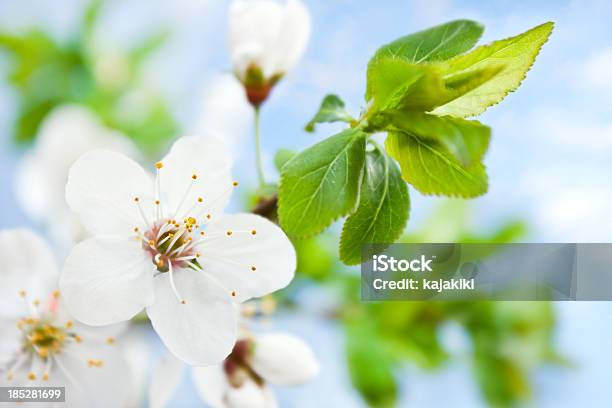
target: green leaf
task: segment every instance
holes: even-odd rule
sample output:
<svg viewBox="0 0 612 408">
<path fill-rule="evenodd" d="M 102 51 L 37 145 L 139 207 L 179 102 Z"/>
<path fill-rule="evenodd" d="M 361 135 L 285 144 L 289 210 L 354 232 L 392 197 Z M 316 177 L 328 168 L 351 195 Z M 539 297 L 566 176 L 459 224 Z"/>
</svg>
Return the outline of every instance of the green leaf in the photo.
<svg viewBox="0 0 612 408">
<path fill-rule="evenodd" d="M 276 153 L 274 157 L 274 164 L 278 171 L 282 171 L 281 170 L 285 163 L 286 163 L 292 158 L 296 155 L 296 152 L 288 149 L 280 148 Z"/>
<path fill-rule="evenodd" d="M 428 111 L 445 102 L 445 86 L 438 68 L 426 65 L 418 65 L 396 57 L 384 57 L 376 60 L 369 64 L 367 74 L 366 99 L 370 105 L 369 112 L 376 112 L 394 109 L 410 109 L 422 111 Z"/>
<path fill-rule="evenodd" d="M 406 132 L 423 139 L 439 143 L 445 147 L 452 155 L 460 161 L 463 166 L 467 166 L 474 162 L 481 161 L 489 145 L 491 132 L 490 128 L 477 121 L 473 121 L 447 116 L 442 117 L 418 112 L 387 114 L 388 121 L 387 130 L 398 130 L 402 132 Z"/>
<path fill-rule="evenodd" d="M 480 163 L 475 163 L 468 167 L 465 167 L 439 143 L 431 142 L 406 133 L 396 132 L 390 132 L 385 143 L 387 152 L 400 163 L 403 178 L 415 187 L 420 192 L 427 195 L 434 194 L 467 198 L 474 197 L 484 194 L 487 190 L 488 184 L 487 177 L 484 166 Z"/>
<path fill-rule="evenodd" d="M 408 220 L 410 205 L 407 185 L 401 177 L 401 173 L 395 162 L 384 153 L 377 149 L 367 153 L 360 195 L 359 205 L 356 211 L 345 220 L 340 242 L 340 258 L 345 264 L 352 265 L 361 263 L 361 245 L 365 243 L 392 243 L 400 236 L 404 229 Z"/>
<path fill-rule="evenodd" d="M 287 233 L 296 237 L 307 237 L 320 232 L 328 226 L 336 219 L 352 212 L 357 204 L 365 157 L 365 146 L 366 134 L 358 129 L 349 129 L 322 141 L 298 154 L 285 164 L 281 172 L 279 195 L 279 222 Z"/>
<path fill-rule="evenodd" d="M 415 33 L 400 38 L 379 48 L 372 59 L 389 56 L 398 56 L 406 59 L 411 62 L 417 63 L 433 61 L 441 61 L 455 56 L 471 49 L 476 43 L 484 31 L 484 27 L 480 24 L 476 22 L 468 20 L 456 20 Z"/>
<path fill-rule="evenodd" d="M 519 35 L 479 47 L 470 52 L 437 64 L 442 68 L 445 78 L 449 78 L 459 75 L 466 75 L 476 70 L 504 67 L 500 72 L 490 78 L 487 82 L 444 105 L 435 109 L 434 113 L 440 115 L 449 115 L 461 117 L 473 116 L 482 113 L 487 107 L 499 103 L 508 93 L 517 89 L 533 64 L 543 44 L 547 41 L 554 26 L 553 22 L 548 22 Z"/>
<path fill-rule="evenodd" d="M 318 111 L 312 119 L 308 123 L 304 129 L 308 132 L 313 132 L 316 124 L 326 122 L 330 123 L 339 121 L 349 123 L 356 123 L 355 119 L 346 111 L 344 102 L 337 96 L 333 94 L 328 94 L 323 100 Z"/>
</svg>

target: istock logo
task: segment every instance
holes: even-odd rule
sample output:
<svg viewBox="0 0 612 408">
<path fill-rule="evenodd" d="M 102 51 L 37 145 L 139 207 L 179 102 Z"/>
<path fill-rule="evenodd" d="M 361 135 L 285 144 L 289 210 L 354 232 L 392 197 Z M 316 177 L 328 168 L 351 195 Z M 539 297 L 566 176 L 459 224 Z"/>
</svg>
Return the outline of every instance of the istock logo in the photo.
<svg viewBox="0 0 612 408">
<path fill-rule="evenodd" d="M 410 271 L 419 272 L 432 271 L 430 264 L 433 260 L 434 257 L 428 259 L 425 255 L 421 255 L 420 259 L 416 259 L 408 260 L 404 259 L 396 260 L 393 256 L 381 255 L 373 255 L 373 271 L 380 272 L 390 271 L 395 272 L 399 271 L 403 272 Z"/>
</svg>

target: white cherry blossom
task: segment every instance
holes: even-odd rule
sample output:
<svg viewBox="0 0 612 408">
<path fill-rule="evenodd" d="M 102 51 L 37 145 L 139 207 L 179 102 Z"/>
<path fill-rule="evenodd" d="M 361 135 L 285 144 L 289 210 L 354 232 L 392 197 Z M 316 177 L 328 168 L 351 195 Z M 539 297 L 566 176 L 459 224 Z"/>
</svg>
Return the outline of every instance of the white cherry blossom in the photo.
<svg viewBox="0 0 612 408">
<path fill-rule="evenodd" d="M 59 273 L 56 262 L 50 249 L 42 239 L 28 230 L 0 230 L 0 257 L 3 261 L 0 276 L 3 283 L 0 289 L 0 372 L 0 386 L 14 387 L 25 386 L 48 386 L 65 387 L 66 402 L 44 405 L 54 407 L 126 407 L 130 381 L 127 365 L 115 343 L 123 325 L 100 328 L 89 327 L 72 320 L 63 305 L 60 293 L 55 289 Z"/>
<path fill-rule="evenodd" d="M 236 343 L 231 353 L 221 365 L 202 367 L 193 367 L 191 371 L 193 380 L 198 392 L 205 403 L 214 408 L 273 408 L 277 406 L 276 399 L 269 386 L 292 386 L 302 384 L 313 379 L 319 373 L 319 363 L 308 345 L 295 336 L 281 333 L 254 335 L 245 336 Z M 149 395 L 151 408 L 163 408 L 170 400 L 180 381 L 185 364 L 168 354 L 154 369 Z"/>
<path fill-rule="evenodd" d="M 230 15 L 230 53 L 236 75 L 245 86 L 248 99 L 255 106 L 259 106 L 267 97 L 272 87 L 290 70 L 295 66 L 301 57 L 307 44 L 310 33 L 310 16 L 304 4 L 298 0 L 236 0 L 231 4 Z"/>
<path fill-rule="evenodd" d="M 183 137 L 176 142 L 167 156 L 155 165 L 154 178 L 132 160 L 120 154 L 101 150 L 85 153 L 71 168 L 66 189 L 67 202 L 94 236 L 75 246 L 66 261 L 60 281 L 60 287 L 69 308 L 76 318 L 90 325 L 102 325 L 128 320 L 145 308 L 153 326 L 169 350 L 182 360 L 193 365 L 208 365 L 218 363 L 229 354 L 236 340 L 237 302 L 264 295 L 286 286 L 292 279 L 296 264 L 293 246 L 280 228 L 266 219 L 252 214 L 222 214 L 231 192 L 237 184 L 230 179 L 230 162 L 222 143 L 216 138 Z"/>
</svg>

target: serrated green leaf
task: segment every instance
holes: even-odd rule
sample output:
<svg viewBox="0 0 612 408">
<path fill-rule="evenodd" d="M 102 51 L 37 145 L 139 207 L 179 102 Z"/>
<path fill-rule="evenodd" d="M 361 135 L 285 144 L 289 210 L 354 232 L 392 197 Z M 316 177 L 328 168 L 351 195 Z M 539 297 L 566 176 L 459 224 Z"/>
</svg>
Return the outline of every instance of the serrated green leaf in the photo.
<svg viewBox="0 0 612 408">
<path fill-rule="evenodd" d="M 439 69 L 431 66 L 414 64 L 400 58 L 392 57 L 386 57 L 375 60 L 368 66 L 367 79 L 366 99 L 371 104 L 369 108 L 371 112 L 383 111 L 393 109 L 412 109 L 422 111 L 430 110 L 444 102 L 445 87 Z"/>
<path fill-rule="evenodd" d="M 415 112 L 386 114 L 388 120 L 387 129 L 409 133 L 426 140 L 439 143 L 445 147 L 464 167 L 472 163 L 481 161 L 489 146 L 491 129 L 477 121 L 473 121 L 447 116 L 439 116 Z"/>
<path fill-rule="evenodd" d="M 321 123 L 328 122 L 328 123 L 337 122 L 355 123 L 355 119 L 346 111 L 344 102 L 337 96 L 333 94 L 328 94 L 323 100 L 318 111 L 305 127 L 306 132 L 313 132 L 317 123 Z"/>
<path fill-rule="evenodd" d="M 377 149 L 367 153 L 366 160 L 360 194 L 359 204 L 355 212 L 346 219 L 343 228 L 340 241 L 340 258 L 347 266 L 361 263 L 361 245 L 367 243 L 392 243 L 399 237 L 405 228 L 409 215 L 410 205 L 407 185 L 401 177 L 401 173 L 395 162 L 384 153 Z"/>
<path fill-rule="evenodd" d="M 388 153 L 400 163 L 403 178 L 415 187 L 420 192 L 427 195 L 433 194 L 467 198 L 475 197 L 483 194 L 487 191 L 488 183 L 484 165 L 478 162 L 466 168 L 440 144 L 428 141 L 406 133 L 390 132 L 386 140 L 385 146 Z"/>
<path fill-rule="evenodd" d="M 428 29 L 405 36 L 385 45 L 378 49 L 373 58 L 374 59 L 382 57 L 397 56 L 404 58 L 411 62 L 417 63 L 433 61 L 441 61 L 455 56 L 471 49 L 476 43 L 484 31 L 484 27 L 480 24 L 476 22 L 468 20 L 456 20 L 447 23 L 432 27 Z"/>
<path fill-rule="evenodd" d="M 430 111 L 438 106 L 443 105 L 475 89 L 499 73 L 503 66 L 490 67 L 454 75 L 448 75 L 444 79 L 439 68 L 429 65 L 417 65 L 398 58 L 387 57 L 378 59 L 369 66 L 367 76 L 367 92 L 366 97 L 369 101 L 369 119 L 376 126 L 376 113 L 393 110 L 422 112 Z"/>
<path fill-rule="evenodd" d="M 366 134 L 357 128 L 349 129 L 322 141 L 299 153 L 284 165 L 281 174 L 279 194 L 279 221 L 284 230 L 289 234 L 296 237 L 307 237 L 320 232 L 338 218 L 352 212 L 357 205 L 362 174 L 365 158 L 365 146 Z"/>
<path fill-rule="evenodd" d="M 548 39 L 554 26 L 553 22 L 547 22 L 517 36 L 497 41 L 487 45 L 479 47 L 466 54 L 460 55 L 438 64 L 442 69 L 445 78 L 469 73 L 475 70 L 503 67 L 500 71 L 483 84 L 446 104 L 435 109 L 433 113 L 440 115 L 448 115 L 462 117 L 474 116 L 483 112 L 488 107 L 498 103 L 509 93 L 517 89 L 533 64 L 542 46 Z"/>
<path fill-rule="evenodd" d="M 277 151 L 274 157 L 274 164 L 278 171 L 282 171 L 281 170 L 285 163 L 286 163 L 292 158 L 296 155 L 296 152 L 292 150 L 282 148 Z"/>
</svg>

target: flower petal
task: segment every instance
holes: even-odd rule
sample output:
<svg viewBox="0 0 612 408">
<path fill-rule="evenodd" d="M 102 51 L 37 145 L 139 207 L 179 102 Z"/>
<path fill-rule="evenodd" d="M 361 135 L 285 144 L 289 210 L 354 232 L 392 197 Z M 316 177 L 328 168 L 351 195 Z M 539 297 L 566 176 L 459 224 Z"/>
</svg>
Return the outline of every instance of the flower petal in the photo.
<svg viewBox="0 0 612 408">
<path fill-rule="evenodd" d="M 105 234 L 125 237 L 133 234 L 133 228 L 144 224 L 138 209 L 139 204 L 134 202 L 135 197 L 141 198 L 140 203 L 147 218 L 152 219 L 153 196 L 154 191 L 152 181 L 148 174 L 135 162 L 122 154 L 103 150 L 93 150 L 81 156 L 71 167 L 66 188 L 66 199 L 71 209 L 79 215 L 83 224 L 92 234 Z"/>
<path fill-rule="evenodd" d="M 272 65 L 273 59 L 271 59 L 274 45 L 276 44 L 279 33 L 283 23 L 284 8 L 279 2 L 270 0 L 258 0 L 254 1 L 238 0 L 232 3 L 230 10 L 230 33 L 229 37 L 231 59 L 239 78 L 243 80 L 246 71 L 249 65 L 254 64 L 264 71 L 267 78 L 275 73 Z"/>
<path fill-rule="evenodd" d="M 236 340 L 237 309 L 228 291 L 204 273 L 188 269 L 178 269 L 173 272 L 175 285 L 185 303 L 181 303 L 172 290 L 169 273 L 163 273 L 154 278 L 155 290 L 155 302 L 146 309 L 154 328 L 168 349 L 176 356 L 188 364 L 203 366 L 219 363 L 230 353 Z"/>
<path fill-rule="evenodd" d="M 308 11 L 304 4 L 298 0 L 288 0 L 285 7 L 283 23 L 273 51 L 274 59 L 273 65 L 276 73 L 285 74 L 295 66 L 304 52 L 310 35 L 310 16 Z"/>
<path fill-rule="evenodd" d="M 116 345 L 109 345 L 97 347 L 89 347 L 85 342 L 81 344 L 72 344 L 55 357 L 55 371 L 50 374 L 49 383 L 56 381 L 55 376 L 57 372 L 63 374 L 63 383 L 59 386 L 66 386 L 66 405 L 70 407 L 78 407 L 89 406 L 98 408 L 115 407 L 125 407 L 130 396 L 131 384 L 130 369 Z M 99 362 L 98 366 L 91 364 L 92 360 Z M 47 386 L 52 384 L 43 384 Z"/>
<path fill-rule="evenodd" d="M 251 365 L 254 370 L 263 378 L 272 384 L 279 385 L 295 385 L 303 383 L 312 379 L 319 373 L 319 364 L 310 347 L 302 340 L 294 336 L 283 334 L 266 334 L 257 336 L 255 340 L 255 345 Z"/>
<path fill-rule="evenodd" d="M 153 301 L 153 265 L 149 255 L 141 247 L 139 242 L 135 240 L 103 237 L 96 237 L 84 241 L 76 245 L 66 260 L 60 280 L 60 288 L 63 299 L 72 315 L 79 320 L 89 325 L 105 325 L 130 319 Z"/>
<path fill-rule="evenodd" d="M 199 250 L 201 254 L 199 260 L 205 272 L 210 273 L 216 277 L 218 281 L 231 291 L 235 291 L 237 300 L 244 301 L 250 298 L 262 296 L 284 287 L 292 280 L 296 266 L 296 258 L 295 251 L 291 243 L 282 230 L 277 226 L 263 217 L 251 214 L 237 214 L 223 216 L 208 227 L 204 241 Z"/>
<path fill-rule="evenodd" d="M 202 400 L 213 408 L 225 408 L 224 398 L 227 390 L 230 386 L 227 381 L 226 375 L 222 367 L 218 365 L 203 367 L 192 367 L 192 378 L 198 392 Z"/>
<path fill-rule="evenodd" d="M 180 382 L 185 364 L 169 352 L 158 362 L 153 371 L 149 392 L 149 404 L 151 408 L 163 408 L 170 399 L 178 386 Z"/>
<path fill-rule="evenodd" d="M 42 301 L 57 287 L 58 270 L 56 260 L 48 245 L 41 237 L 27 229 L 13 229 L 0 231 L 0 257 L 2 264 L 0 271 L 0 278 L 2 282 L 0 286 L 0 316 L 14 316 L 25 310 L 25 304 L 19 297 L 18 291 L 25 290 L 28 294 L 28 298 L 32 300 L 37 298 Z"/>
<path fill-rule="evenodd" d="M 228 204 L 232 187 L 232 183 L 230 171 L 231 160 L 222 142 L 214 136 L 205 137 L 183 137 L 176 141 L 168 154 L 162 161 L 163 167 L 160 171 L 160 178 L 161 190 L 163 194 L 162 201 L 171 218 L 182 219 L 188 216 L 198 218 L 206 213 L 217 214 Z M 202 197 L 202 202 L 197 201 Z"/>
<path fill-rule="evenodd" d="M 228 387 L 225 397 L 228 408 L 275 408 L 277 405 L 274 396 L 265 384 L 261 386 L 250 379 L 247 379 L 241 386 L 236 388 L 232 387 Z"/>
</svg>

